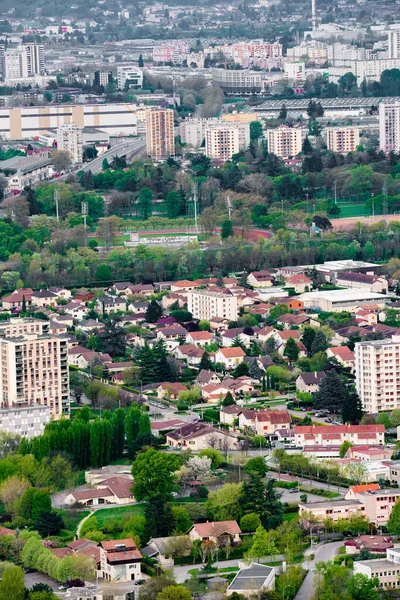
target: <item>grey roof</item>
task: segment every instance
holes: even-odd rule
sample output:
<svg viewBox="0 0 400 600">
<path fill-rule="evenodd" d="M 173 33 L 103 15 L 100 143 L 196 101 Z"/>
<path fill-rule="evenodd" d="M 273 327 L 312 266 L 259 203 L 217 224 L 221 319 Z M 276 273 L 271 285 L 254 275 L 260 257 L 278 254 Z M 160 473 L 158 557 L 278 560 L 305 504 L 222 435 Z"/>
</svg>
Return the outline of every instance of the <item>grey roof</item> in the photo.
<svg viewBox="0 0 400 600">
<path fill-rule="evenodd" d="M 256 563 L 252 563 L 249 568 L 241 569 L 229 586 L 229 590 L 259 590 L 264 586 L 266 581 L 274 571 L 274 568 Z"/>
</svg>

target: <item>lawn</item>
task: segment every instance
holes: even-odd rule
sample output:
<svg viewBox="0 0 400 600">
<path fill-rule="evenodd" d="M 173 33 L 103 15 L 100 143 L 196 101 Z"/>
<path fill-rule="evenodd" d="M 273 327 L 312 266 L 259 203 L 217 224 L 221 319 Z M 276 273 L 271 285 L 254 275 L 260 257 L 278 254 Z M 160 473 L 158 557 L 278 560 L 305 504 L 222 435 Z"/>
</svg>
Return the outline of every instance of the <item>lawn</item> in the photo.
<svg viewBox="0 0 400 600">
<path fill-rule="evenodd" d="M 117 519 L 129 514 L 133 516 L 143 516 L 145 511 L 145 504 L 136 504 L 127 506 L 114 507 L 107 509 L 99 509 L 94 515 L 98 522 L 100 528 L 108 520 L 113 519 Z"/>
<path fill-rule="evenodd" d="M 61 515 L 64 521 L 66 529 L 70 531 L 76 532 L 77 527 L 80 521 L 90 514 L 90 511 L 72 510 L 57 509 L 56 512 Z"/>
<path fill-rule="evenodd" d="M 284 521 L 297 521 L 299 516 L 297 512 L 293 512 L 291 513 L 285 513 L 283 516 Z"/>
</svg>

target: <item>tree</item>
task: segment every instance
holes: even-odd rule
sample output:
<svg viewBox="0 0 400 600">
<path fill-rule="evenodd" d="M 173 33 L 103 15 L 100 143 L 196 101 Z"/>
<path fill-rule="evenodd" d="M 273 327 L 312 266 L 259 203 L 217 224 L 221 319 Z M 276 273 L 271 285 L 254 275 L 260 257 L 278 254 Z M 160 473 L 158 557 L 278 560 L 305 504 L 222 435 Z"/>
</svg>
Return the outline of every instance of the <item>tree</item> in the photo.
<svg viewBox="0 0 400 600">
<path fill-rule="evenodd" d="M 400 500 L 397 500 L 392 509 L 392 511 L 388 521 L 387 528 L 390 534 L 400 536 Z"/>
<path fill-rule="evenodd" d="M 242 488 L 241 484 L 225 483 L 219 490 L 211 492 L 209 495 L 206 503 L 207 511 L 212 519 L 216 521 L 221 521 L 234 519 L 238 520 L 241 514 L 240 501 L 240 497 L 242 492 Z"/>
<path fill-rule="evenodd" d="M 72 162 L 71 156 L 69 152 L 64 150 L 54 150 L 51 155 L 52 164 L 57 172 L 66 171 L 71 166 Z"/>
<path fill-rule="evenodd" d="M 390 427 L 390 418 L 388 414 L 383 412 L 379 414 L 378 415 L 376 419 L 376 424 L 383 424 L 385 427 L 385 429 L 389 429 Z"/>
<path fill-rule="evenodd" d="M 172 586 L 165 587 L 162 591 L 158 593 L 156 600 L 192 600 L 192 594 L 188 589 L 181 585 L 174 585 Z"/>
<path fill-rule="evenodd" d="M 31 518 L 35 523 L 39 517 L 41 512 L 46 511 L 51 511 L 51 498 L 49 493 L 47 490 L 43 490 L 37 489 L 34 494 L 32 499 L 32 503 Z"/>
<path fill-rule="evenodd" d="M 255 513 L 248 513 L 241 518 L 240 523 L 240 527 L 243 532 L 255 532 L 257 528 L 262 525 L 261 524 L 260 517 Z"/>
<path fill-rule="evenodd" d="M 252 545 L 248 553 L 249 558 L 255 558 L 259 562 L 261 557 L 269 556 L 273 556 L 278 553 L 278 549 L 275 544 L 274 536 L 270 533 L 266 531 L 264 527 L 261 524 L 256 530 L 254 535 L 252 539 Z"/>
<path fill-rule="evenodd" d="M 184 206 L 180 193 L 175 190 L 171 190 L 166 197 L 165 203 L 167 211 L 167 216 L 170 218 L 174 218 L 178 217 L 181 213 L 182 209 L 182 205 Z"/>
<path fill-rule="evenodd" d="M 342 409 L 342 419 L 343 423 L 355 424 L 360 422 L 362 418 L 363 414 L 363 410 L 361 400 L 358 394 L 355 390 L 351 391 L 346 390 L 346 394 L 343 402 Z"/>
<path fill-rule="evenodd" d="M 252 472 L 256 473 L 262 477 L 266 477 L 265 476 L 268 470 L 265 460 L 262 456 L 257 456 L 259 457 L 254 457 L 249 459 L 246 463 L 243 470 L 247 473 L 252 473 Z"/>
<path fill-rule="evenodd" d="M 227 239 L 228 237 L 232 237 L 234 234 L 233 230 L 232 221 L 228 219 L 227 219 L 223 221 L 221 228 L 221 239 Z"/>
<path fill-rule="evenodd" d="M 313 150 L 311 143 L 309 140 L 308 136 L 306 136 L 303 142 L 302 149 L 303 153 L 306 155 L 311 154 Z"/>
<path fill-rule="evenodd" d="M 133 493 L 136 501 L 147 501 L 154 496 L 158 496 L 165 501 L 169 500 L 172 494 L 177 488 L 177 478 L 175 473 L 178 468 L 179 460 L 177 456 L 167 455 L 154 449 L 148 449 L 147 451 L 137 456 L 132 466 L 132 473 L 134 481 L 133 488 Z"/>
<path fill-rule="evenodd" d="M 143 68 L 144 66 L 144 61 L 142 55 L 142 54 L 139 55 L 138 64 L 139 68 Z"/>
<path fill-rule="evenodd" d="M 288 112 L 285 104 L 282 104 L 278 118 L 280 120 L 285 121 L 287 117 Z"/>
<path fill-rule="evenodd" d="M 327 373 L 325 378 L 321 381 L 318 392 L 313 393 L 313 406 L 317 409 L 324 409 L 333 412 L 341 412 L 344 403 L 347 396 L 348 392 L 346 387 L 335 370 L 329 370 Z"/>
<path fill-rule="evenodd" d="M 263 137 L 263 132 L 262 123 L 259 121 L 252 121 L 250 124 L 250 141 L 252 142 L 258 140 L 258 139 Z"/>
<path fill-rule="evenodd" d="M 168 586 L 172 586 L 176 584 L 175 580 L 169 575 L 162 574 L 158 577 L 147 579 L 145 584 L 141 586 L 140 595 L 142 600 L 157 600 L 158 593 Z"/>
<path fill-rule="evenodd" d="M 391 427 L 398 427 L 400 424 L 400 409 L 395 409 L 391 412 L 390 417 L 390 423 Z"/>
<path fill-rule="evenodd" d="M 96 276 L 96 281 L 112 281 L 112 275 L 110 266 L 105 264 L 101 264 L 97 267 L 95 278 Z"/>
<path fill-rule="evenodd" d="M 354 446 L 353 445 L 352 443 L 348 441 L 344 441 L 341 445 L 339 451 L 340 458 L 344 458 L 350 448 Z"/>
<path fill-rule="evenodd" d="M 315 334 L 312 344 L 311 349 L 311 354 L 313 355 L 317 353 L 318 352 L 324 351 L 328 348 L 327 339 L 324 333 L 319 329 L 318 329 Z"/>
<path fill-rule="evenodd" d="M 205 456 L 201 457 L 197 456 L 192 456 L 194 457 L 190 457 L 185 466 L 186 470 L 187 468 L 188 477 L 195 480 L 200 479 L 207 477 L 211 474 L 211 458 Z"/>
<path fill-rule="evenodd" d="M 153 192 L 147 187 L 143 187 L 139 192 L 137 196 L 139 213 L 141 218 L 146 221 L 152 214 L 152 205 L 154 197 Z"/>
<path fill-rule="evenodd" d="M 158 302 L 154 299 L 152 299 L 147 308 L 146 313 L 146 321 L 150 323 L 156 323 L 162 316 L 163 312 L 162 308 Z"/>
<path fill-rule="evenodd" d="M 274 480 L 269 480 L 265 485 L 261 476 L 255 471 L 249 472 L 249 480 L 243 484 L 243 489 L 240 499 L 240 503 L 245 513 L 248 512 L 254 512 L 259 515 L 262 525 L 267 529 L 275 528 L 281 524 L 283 519 L 283 505 L 279 501 L 274 488 L 273 489 Z"/>
<path fill-rule="evenodd" d="M 351 600 L 381 600 L 380 583 L 378 577 L 370 578 L 363 574 L 357 573 L 349 580 L 347 589 L 350 595 Z"/>
<path fill-rule="evenodd" d="M 299 356 L 300 351 L 298 346 L 294 338 L 290 337 L 287 342 L 284 350 L 284 354 L 288 359 L 290 363 L 295 362 L 296 362 Z"/>
<path fill-rule="evenodd" d="M 305 327 L 301 339 L 302 342 L 306 348 L 309 356 L 311 355 L 312 345 L 315 338 L 316 332 L 316 330 L 311 327 Z"/>
<path fill-rule="evenodd" d="M 114 317 L 108 320 L 105 324 L 103 330 L 98 334 L 102 345 L 103 353 L 109 354 L 113 357 L 125 356 L 127 342 L 125 333 L 118 318 Z"/>
<path fill-rule="evenodd" d="M 0 498 L 4 505 L 7 512 L 14 516 L 17 511 L 17 506 L 20 499 L 30 486 L 29 481 L 14 474 L 3 482 L 0 487 Z"/>
<path fill-rule="evenodd" d="M 211 466 L 214 470 L 215 469 L 219 468 L 224 462 L 224 460 L 223 456 L 219 450 L 212 448 L 207 448 L 205 449 L 200 451 L 199 456 L 202 457 L 207 457 L 211 459 Z"/>
<path fill-rule="evenodd" d="M 164 501 L 163 497 L 153 496 L 148 501 L 145 509 L 146 527 L 145 537 L 146 539 L 158 537 L 168 537 L 174 530 L 176 524 L 170 503 Z"/>
<path fill-rule="evenodd" d="M 88 162 L 93 160 L 97 157 L 98 153 L 97 149 L 93 146 L 89 146 L 84 149 L 83 154 L 83 162 Z"/>
<path fill-rule="evenodd" d="M 43 537 L 47 537 L 53 535 L 58 535 L 61 529 L 65 527 L 62 517 L 54 511 L 42 511 L 39 516 L 35 523 L 35 528 Z"/>
<path fill-rule="evenodd" d="M 4 570 L 0 584 L 0 600 L 24 600 L 25 596 L 24 574 L 21 567 L 10 564 L 6 566 L 5 570 Z"/>
<path fill-rule="evenodd" d="M 226 407 L 235 404 L 235 401 L 230 391 L 229 391 L 222 402 L 222 406 Z"/>
<path fill-rule="evenodd" d="M 199 371 L 204 370 L 210 370 L 213 368 L 213 364 L 211 361 L 209 354 L 205 351 L 204 350 L 199 366 Z"/>
<path fill-rule="evenodd" d="M 348 597 L 347 587 L 351 576 L 351 570 L 347 568 L 344 564 L 335 564 L 331 561 L 317 563 L 315 570 L 314 587 L 314 600 L 324 600 L 328 599 L 333 600 L 346 600 Z"/>
<path fill-rule="evenodd" d="M 102 171 L 108 170 L 110 167 L 109 163 L 107 158 L 104 158 L 102 162 Z"/>
</svg>

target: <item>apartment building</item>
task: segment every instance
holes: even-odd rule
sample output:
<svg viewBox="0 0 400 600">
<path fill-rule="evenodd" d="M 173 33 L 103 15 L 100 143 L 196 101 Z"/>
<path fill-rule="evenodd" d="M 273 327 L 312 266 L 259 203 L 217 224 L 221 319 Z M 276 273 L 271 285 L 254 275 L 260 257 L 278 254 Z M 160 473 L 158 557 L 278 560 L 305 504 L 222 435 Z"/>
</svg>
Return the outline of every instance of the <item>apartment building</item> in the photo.
<svg viewBox="0 0 400 600">
<path fill-rule="evenodd" d="M 369 82 L 379 81 L 383 71 L 393 69 L 400 69 L 400 58 L 390 59 L 379 59 L 373 60 L 369 59 L 363 60 L 353 60 L 346 58 L 339 60 L 335 60 L 334 66 L 328 68 L 329 78 L 329 82 L 338 83 L 339 79 L 348 72 L 352 72 L 357 78 L 357 84 L 360 85 L 364 79 Z"/>
<path fill-rule="evenodd" d="M 175 151 L 174 126 L 174 112 L 170 109 L 154 109 L 146 111 L 146 146 L 147 154 L 157 160 L 162 160 L 174 155 Z"/>
<path fill-rule="evenodd" d="M 43 45 L 37 44 L 24 44 L 14 48 L 4 51 L 4 73 L 5 79 L 17 79 L 31 77 L 44 74 L 44 49 Z"/>
<path fill-rule="evenodd" d="M 396 100 L 386 101 L 379 104 L 379 141 L 380 149 L 387 153 L 391 151 L 396 153 L 400 151 L 400 101 Z"/>
<path fill-rule="evenodd" d="M 400 497 L 400 488 L 395 489 L 382 489 L 363 491 L 355 493 L 355 499 L 361 502 L 365 507 L 365 514 L 368 520 L 378 526 L 381 525 L 386 525 L 390 517 L 394 505 Z"/>
<path fill-rule="evenodd" d="M 205 130 L 205 153 L 207 157 L 214 159 L 219 159 L 225 161 L 231 159 L 233 155 L 247 148 L 250 142 L 250 127 L 248 123 L 223 123 L 210 125 Z"/>
<path fill-rule="evenodd" d="M 385 429 L 384 425 L 342 425 L 326 427 L 327 426 L 294 426 L 295 443 L 296 447 L 300 447 L 315 446 L 319 445 L 324 446 L 340 446 L 344 441 L 348 441 L 355 445 L 382 445 L 384 442 L 384 433 Z"/>
<path fill-rule="evenodd" d="M 214 317 L 226 318 L 230 321 L 236 321 L 238 317 L 238 298 L 227 289 L 223 288 L 209 289 L 194 290 L 188 293 L 188 311 L 192 313 L 193 318 L 201 320 L 209 320 Z"/>
<path fill-rule="evenodd" d="M 262 77 L 261 73 L 257 71 L 243 70 L 214 69 L 212 74 L 213 78 L 213 85 L 220 87 L 226 94 L 257 94 L 261 93 L 262 85 Z"/>
<path fill-rule="evenodd" d="M 103 579 L 120 583 L 137 580 L 141 578 L 141 562 L 142 556 L 135 543 L 132 538 L 127 538 L 118 540 L 104 541 L 100 543 L 100 575 Z"/>
<path fill-rule="evenodd" d="M 29 334 L 44 335 L 49 332 L 49 322 L 41 319 L 12 317 L 9 320 L 0 322 L 0 337 L 20 337 Z"/>
<path fill-rule="evenodd" d="M 134 88 L 141 88 L 143 84 L 143 72 L 137 66 L 133 65 L 126 65 L 117 67 L 117 81 L 118 89 L 123 90 Z"/>
<path fill-rule="evenodd" d="M 381 411 L 393 410 L 400 407 L 400 336 L 396 335 L 389 339 L 360 342 L 355 345 L 355 364 L 356 388 L 362 402 L 364 410 L 368 413 L 377 413 Z"/>
<path fill-rule="evenodd" d="M 190 50 L 188 43 L 181 40 L 174 40 L 173 42 L 153 47 L 153 61 L 156 63 L 171 63 L 175 65 L 181 66 L 188 57 Z"/>
<path fill-rule="evenodd" d="M 304 128 L 291 127 L 283 125 L 275 129 L 270 129 L 266 131 L 266 137 L 268 145 L 268 151 L 280 157 L 285 158 L 298 155 L 302 150 L 302 144 L 307 135 L 308 130 Z"/>
<path fill-rule="evenodd" d="M 327 500 L 308 503 L 299 502 L 299 515 L 300 523 L 303 519 L 307 519 L 311 516 L 319 521 L 323 522 L 326 518 L 336 522 L 340 519 L 348 519 L 355 515 L 365 515 L 365 506 L 358 500 L 340 500 L 326 501 Z"/>
<path fill-rule="evenodd" d="M 68 123 L 60 126 L 57 130 L 57 146 L 58 150 L 66 151 L 70 154 L 72 162 L 76 164 L 82 163 L 83 148 L 82 137 L 82 130 L 76 123 Z"/>
<path fill-rule="evenodd" d="M 386 559 L 375 559 L 359 561 L 354 561 L 354 574 L 362 574 L 368 577 L 368 579 L 377 578 L 382 588 L 393 589 L 400 587 L 400 548 L 397 546 L 393 548 L 388 548 L 386 551 Z"/>
<path fill-rule="evenodd" d="M 224 129 L 228 127 L 237 127 L 239 134 L 239 149 L 245 149 L 249 146 L 250 140 L 250 127 L 249 123 L 255 119 L 245 119 L 241 120 L 229 119 L 214 119 L 190 118 L 180 122 L 180 133 L 182 142 L 193 148 L 197 149 L 201 147 L 206 138 L 206 132 L 209 128 L 218 127 Z M 226 115 L 229 116 L 236 116 L 234 115 Z"/>
<path fill-rule="evenodd" d="M 388 59 L 395 59 L 400 58 L 400 31 L 396 30 L 390 30 L 386 33 L 388 33 Z"/>
<path fill-rule="evenodd" d="M 331 151 L 342 154 L 347 154 L 356 150 L 360 142 L 360 129 L 356 127 L 326 127 L 326 138 L 327 148 Z"/>
<path fill-rule="evenodd" d="M 16 434 L 29 439 L 44 434 L 45 425 L 50 422 L 51 414 L 50 406 L 40 405 L 33 405 L 29 406 L 19 406 L 14 408 L 0 409 L 0 430 L 9 433 Z"/>
<path fill-rule="evenodd" d="M 288 80 L 298 82 L 305 80 L 305 63 L 301 61 L 296 61 L 292 62 L 286 62 L 284 68 L 285 72 L 285 76 Z"/>
<path fill-rule="evenodd" d="M 6 337 L 0 338 L 0 347 L 2 370 L 0 381 L 0 406 L 4 409 L 20 406 L 39 405 L 49 406 L 53 417 L 58 418 L 63 414 L 69 414 L 69 384 L 68 361 L 68 340 L 59 338 L 55 336 L 27 333 L 18 337 Z"/>
</svg>

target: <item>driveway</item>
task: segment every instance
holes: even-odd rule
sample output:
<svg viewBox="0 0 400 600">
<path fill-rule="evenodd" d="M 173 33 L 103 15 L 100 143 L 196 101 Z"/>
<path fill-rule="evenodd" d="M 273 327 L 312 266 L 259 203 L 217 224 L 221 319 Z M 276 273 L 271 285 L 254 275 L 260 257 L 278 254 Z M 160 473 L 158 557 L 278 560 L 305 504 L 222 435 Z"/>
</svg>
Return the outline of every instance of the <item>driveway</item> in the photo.
<svg viewBox="0 0 400 600">
<path fill-rule="evenodd" d="M 24 578 L 25 588 L 31 588 L 35 584 L 39 583 L 43 583 L 49 585 L 54 591 L 58 591 L 58 589 L 61 584 L 55 581 L 46 575 L 36 572 L 32 573 L 25 573 Z"/>
<path fill-rule="evenodd" d="M 313 545 L 313 549 L 308 548 L 305 554 L 305 558 L 314 552 L 315 557 L 313 561 L 306 561 L 303 563 L 303 567 L 309 569 L 309 570 L 294 600 L 311 600 L 314 595 L 314 587 L 315 565 L 319 562 L 324 562 L 333 560 L 337 553 L 338 548 L 343 545 L 343 541 L 337 541 L 324 544 Z"/>
</svg>

